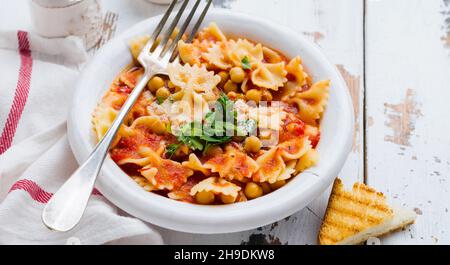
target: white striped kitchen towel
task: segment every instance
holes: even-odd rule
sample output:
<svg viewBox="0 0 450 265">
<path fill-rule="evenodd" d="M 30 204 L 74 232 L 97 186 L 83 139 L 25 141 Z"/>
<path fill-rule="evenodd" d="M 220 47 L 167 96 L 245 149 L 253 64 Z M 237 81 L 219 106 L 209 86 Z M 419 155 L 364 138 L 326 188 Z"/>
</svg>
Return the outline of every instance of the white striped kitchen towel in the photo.
<svg viewBox="0 0 450 265">
<path fill-rule="evenodd" d="M 41 220 L 41 213 L 46 203 L 76 168 L 77 164 L 72 154 L 67 140 L 65 123 L 74 83 L 78 75 L 78 71 L 87 58 L 81 40 L 74 37 L 62 39 L 46 39 L 22 31 L 18 32 L 0 32 L 0 192 L 0 244 L 104 244 L 108 243 L 147 244 L 162 244 L 161 236 L 151 227 L 138 219 L 127 216 L 112 205 L 97 191 L 94 192 L 82 221 L 73 231 L 62 233 L 51 231 L 44 226 Z"/>
</svg>

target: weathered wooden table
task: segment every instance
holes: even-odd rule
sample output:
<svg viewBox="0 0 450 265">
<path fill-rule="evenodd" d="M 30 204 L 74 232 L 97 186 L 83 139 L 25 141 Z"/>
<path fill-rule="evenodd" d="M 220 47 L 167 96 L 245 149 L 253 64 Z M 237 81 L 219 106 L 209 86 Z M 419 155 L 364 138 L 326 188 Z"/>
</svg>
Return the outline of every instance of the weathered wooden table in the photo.
<svg viewBox="0 0 450 265">
<path fill-rule="evenodd" d="M 268 18 L 274 22 L 286 25 L 315 42 L 325 53 L 341 72 L 347 83 L 353 98 L 356 120 L 354 146 L 345 166 L 339 175 L 349 187 L 356 181 L 365 182 L 386 194 L 394 203 L 415 209 L 419 216 L 415 225 L 400 232 L 382 238 L 382 244 L 450 244 L 450 178 L 450 123 L 446 115 L 450 108 L 450 0 L 219 0 L 215 0 L 215 7 L 234 10 Z M 166 243 L 173 244 L 316 244 L 317 234 L 329 195 L 328 191 L 299 213 L 274 224 L 247 232 L 219 235 L 195 235 L 162 230 Z M 150 4 L 142 0 L 109 0 L 104 2 L 106 12 L 104 30 L 105 41 L 115 34 L 123 31 L 136 22 L 163 12 L 166 7 Z M 30 28 L 29 17 L 13 18 L 18 12 L 3 12 L 5 6 L 1 7 L 0 29 L 21 27 L 25 29 Z M 11 5 L 14 9 L 27 8 L 26 1 L 1 1 L 0 5 Z"/>
</svg>

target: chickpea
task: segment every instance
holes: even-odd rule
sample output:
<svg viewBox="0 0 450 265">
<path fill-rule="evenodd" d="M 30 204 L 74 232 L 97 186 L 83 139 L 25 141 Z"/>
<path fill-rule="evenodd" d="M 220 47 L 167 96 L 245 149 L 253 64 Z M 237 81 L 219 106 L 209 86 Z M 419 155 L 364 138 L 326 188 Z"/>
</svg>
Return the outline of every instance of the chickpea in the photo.
<svg viewBox="0 0 450 265">
<path fill-rule="evenodd" d="M 149 90 L 153 93 L 156 93 L 157 90 L 165 85 L 165 83 L 163 79 L 161 77 L 155 76 L 149 82 L 147 86 Z"/>
<path fill-rule="evenodd" d="M 231 204 L 235 202 L 235 198 L 232 196 L 222 194 L 220 197 L 222 202 L 225 204 Z"/>
<path fill-rule="evenodd" d="M 254 101 L 255 103 L 259 103 L 262 99 L 262 92 L 256 89 L 252 89 L 248 91 L 247 90 L 246 97 L 248 101 Z"/>
<path fill-rule="evenodd" d="M 169 98 L 170 94 L 170 92 L 166 87 L 162 87 L 158 89 L 156 93 L 156 97 L 159 98 L 164 99 L 165 101 L 165 99 Z"/>
<path fill-rule="evenodd" d="M 227 81 L 224 87 L 224 89 L 225 93 L 236 92 L 238 91 L 238 87 L 237 84 L 230 80 L 228 81 Z"/>
<path fill-rule="evenodd" d="M 264 194 L 267 194 L 271 192 L 272 191 L 270 185 L 271 184 L 265 183 L 261 183 L 261 186 Z"/>
<path fill-rule="evenodd" d="M 245 194 L 248 199 L 255 199 L 262 196 L 263 194 L 263 190 L 260 186 L 253 182 L 251 182 L 247 184 L 245 188 Z"/>
<path fill-rule="evenodd" d="M 198 192 L 195 196 L 195 200 L 196 198 L 197 203 L 204 205 L 209 205 L 213 203 L 215 199 L 215 195 L 211 192 L 207 191 L 200 191 L 202 192 Z"/>
<path fill-rule="evenodd" d="M 280 181 L 279 181 L 272 184 L 270 184 L 270 187 L 274 190 L 276 190 L 282 187 L 286 184 L 286 181 L 284 180 Z"/>
<path fill-rule="evenodd" d="M 243 69 L 239 67 L 234 67 L 236 68 L 232 68 L 230 72 L 230 77 L 232 81 L 239 84 L 243 82 L 245 79 L 246 74 L 244 70 Z"/>
<path fill-rule="evenodd" d="M 259 138 L 255 136 L 251 136 L 247 138 L 246 138 L 244 146 L 245 151 L 249 152 L 250 153 L 255 153 L 259 152 L 262 146 L 262 144 Z"/>
<path fill-rule="evenodd" d="M 220 87 L 224 87 L 227 82 L 230 78 L 230 77 L 229 73 L 225 71 L 222 71 L 217 74 L 221 77 L 221 82 L 219 84 Z"/>
</svg>

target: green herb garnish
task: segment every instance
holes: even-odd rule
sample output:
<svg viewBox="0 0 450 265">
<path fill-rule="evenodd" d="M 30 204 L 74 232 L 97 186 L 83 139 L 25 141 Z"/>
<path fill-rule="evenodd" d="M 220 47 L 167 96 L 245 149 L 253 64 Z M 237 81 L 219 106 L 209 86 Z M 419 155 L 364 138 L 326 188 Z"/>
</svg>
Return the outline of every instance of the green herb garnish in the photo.
<svg viewBox="0 0 450 265">
<path fill-rule="evenodd" d="M 252 66 L 248 57 L 249 56 L 245 56 L 242 60 L 241 63 L 242 61 L 242 68 L 246 70 L 251 70 L 252 68 Z"/>
<path fill-rule="evenodd" d="M 173 155 L 174 155 L 181 145 L 182 144 L 171 144 L 167 146 L 166 151 L 166 155 L 168 159 L 171 159 Z"/>
<path fill-rule="evenodd" d="M 194 122 L 185 125 L 181 129 L 181 134 L 178 138 L 179 141 L 185 144 L 195 151 L 202 151 L 205 153 L 210 147 L 227 143 L 231 141 L 232 137 L 230 134 L 234 135 L 238 130 L 235 124 L 236 117 L 236 113 L 234 110 L 234 102 L 229 99 L 225 94 L 222 94 L 218 100 L 219 105 L 221 109 L 217 109 L 208 113 L 205 117 L 204 123 Z M 223 120 L 227 118 L 233 122 Z M 223 115 L 220 111 L 226 113 Z"/>
</svg>

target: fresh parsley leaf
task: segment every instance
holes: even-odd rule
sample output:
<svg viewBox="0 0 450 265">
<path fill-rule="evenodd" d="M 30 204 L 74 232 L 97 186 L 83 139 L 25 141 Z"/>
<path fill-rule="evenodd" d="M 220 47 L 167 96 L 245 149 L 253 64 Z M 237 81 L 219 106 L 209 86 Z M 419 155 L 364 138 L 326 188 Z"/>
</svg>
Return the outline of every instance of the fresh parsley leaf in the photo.
<svg viewBox="0 0 450 265">
<path fill-rule="evenodd" d="M 205 124 L 208 126 L 212 126 L 216 120 L 216 113 L 214 112 L 209 112 L 205 117 Z"/>
<path fill-rule="evenodd" d="M 185 144 L 191 148 L 193 151 L 198 150 L 202 151 L 204 147 L 200 139 L 198 139 L 195 135 L 194 128 L 196 128 L 195 124 L 191 123 L 186 125 L 181 128 L 181 134 L 178 138 L 179 141 Z"/>
<path fill-rule="evenodd" d="M 232 111 L 234 108 L 234 102 L 231 100 L 229 98 L 225 93 L 221 93 L 220 97 L 219 97 L 218 101 L 222 106 L 223 110 L 227 112 L 228 111 Z"/>
<path fill-rule="evenodd" d="M 252 66 L 248 57 L 249 56 L 245 56 L 242 60 L 242 68 L 245 70 L 251 70 L 252 68 Z"/>
<path fill-rule="evenodd" d="M 197 150 L 201 151 L 204 149 L 204 145 L 202 144 L 201 140 L 196 137 L 182 136 L 178 139 L 182 142 L 189 146 L 192 150 L 196 151 Z"/>
<path fill-rule="evenodd" d="M 166 151 L 166 156 L 169 158 L 167 159 L 171 159 L 173 155 L 174 155 L 181 145 L 182 144 L 171 144 L 167 146 Z"/>
<path fill-rule="evenodd" d="M 217 102 L 219 105 L 215 110 L 210 112 L 206 115 L 203 123 L 199 122 L 192 122 L 181 127 L 181 135 L 177 138 L 180 142 L 185 144 L 195 151 L 202 151 L 205 153 L 210 147 L 227 143 L 232 141 L 232 136 L 229 136 L 229 132 L 234 134 L 239 130 L 236 124 L 237 113 L 234 109 L 234 102 L 227 97 L 223 92 Z M 218 111 L 225 111 L 223 115 Z"/>
</svg>

